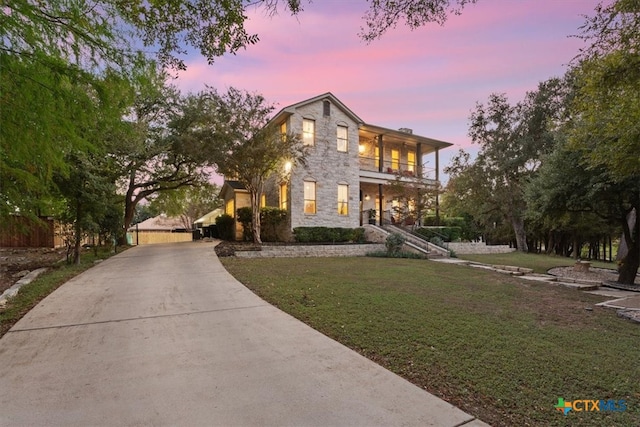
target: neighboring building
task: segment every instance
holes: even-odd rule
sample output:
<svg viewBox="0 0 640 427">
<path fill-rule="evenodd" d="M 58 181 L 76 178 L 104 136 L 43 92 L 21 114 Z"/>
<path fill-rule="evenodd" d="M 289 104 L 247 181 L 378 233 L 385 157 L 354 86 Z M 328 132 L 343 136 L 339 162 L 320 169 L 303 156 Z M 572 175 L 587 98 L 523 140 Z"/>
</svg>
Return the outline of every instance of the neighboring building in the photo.
<svg viewBox="0 0 640 427">
<path fill-rule="evenodd" d="M 330 92 L 283 108 L 271 121 L 280 127 L 283 133 L 292 132 L 301 135 L 304 144 L 309 145 L 309 153 L 305 164 L 292 169 L 285 178 L 272 179 L 266 189 L 263 199 L 268 206 L 277 206 L 288 211 L 289 229 L 306 226 L 357 227 L 369 221 L 366 212 L 374 210 L 376 223 L 391 221 L 393 209 L 397 202 L 391 194 L 389 184 L 398 178 L 406 182 L 418 182 L 426 186 L 435 186 L 439 180 L 439 150 L 453 144 L 416 135 L 409 129 L 393 130 L 365 123 Z M 249 194 L 238 181 L 225 181 L 221 194 L 225 202 L 225 213 L 234 216 L 239 207 L 250 206 Z"/>
<path fill-rule="evenodd" d="M 139 245 L 161 243 L 170 243 L 192 241 L 193 238 L 190 226 L 185 225 L 185 221 L 181 218 L 173 217 L 168 217 L 165 215 L 160 215 L 141 222 L 130 227 L 127 231 L 127 239 L 129 244 Z"/>
</svg>

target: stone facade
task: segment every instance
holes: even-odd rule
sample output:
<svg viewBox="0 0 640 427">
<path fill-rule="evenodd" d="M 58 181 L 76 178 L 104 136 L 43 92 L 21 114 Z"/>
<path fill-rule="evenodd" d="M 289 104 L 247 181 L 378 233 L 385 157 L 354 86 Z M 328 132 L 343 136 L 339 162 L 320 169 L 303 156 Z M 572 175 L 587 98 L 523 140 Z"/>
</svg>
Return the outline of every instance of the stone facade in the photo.
<svg viewBox="0 0 640 427">
<path fill-rule="evenodd" d="M 360 226 L 359 198 L 358 124 L 347 114 L 328 100 L 323 100 L 297 107 L 286 123 L 291 132 L 302 134 L 303 119 L 312 119 L 315 124 L 315 145 L 310 148 L 305 165 L 294 168 L 291 174 L 290 185 L 290 214 L 291 228 L 317 226 L 326 226 L 352 228 Z M 309 214 L 304 212 L 304 181 L 316 182 L 316 214 Z M 338 185 L 347 185 L 349 194 L 348 201 L 348 213 L 342 216 L 338 211 Z M 337 151 L 337 126 L 346 126 L 348 130 L 348 145 L 347 152 Z M 329 115 L 325 114 L 325 102 L 329 103 Z"/>
</svg>

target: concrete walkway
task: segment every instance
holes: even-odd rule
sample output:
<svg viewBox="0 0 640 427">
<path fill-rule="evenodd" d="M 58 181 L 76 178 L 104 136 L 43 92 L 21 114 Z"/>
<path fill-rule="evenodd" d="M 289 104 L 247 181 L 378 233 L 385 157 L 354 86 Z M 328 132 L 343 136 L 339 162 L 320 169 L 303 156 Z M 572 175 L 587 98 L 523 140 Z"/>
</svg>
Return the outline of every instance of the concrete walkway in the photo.
<svg viewBox="0 0 640 427">
<path fill-rule="evenodd" d="M 23 318 L 0 341 L 0 426 L 155 426 L 162 425 L 201 426 L 458 426 L 475 427 L 487 425 L 384 369 L 261 300 L 226 273 L 208 242 L 135 247 L 106 261 L 63 285 Z"/>
</svg>

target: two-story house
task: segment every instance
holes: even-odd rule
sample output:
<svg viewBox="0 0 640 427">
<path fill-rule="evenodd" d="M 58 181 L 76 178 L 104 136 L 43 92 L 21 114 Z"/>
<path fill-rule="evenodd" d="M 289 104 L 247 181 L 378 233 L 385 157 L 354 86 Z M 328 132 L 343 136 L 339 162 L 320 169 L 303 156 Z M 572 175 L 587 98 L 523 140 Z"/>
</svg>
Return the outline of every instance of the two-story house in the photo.
<svg viewBox="0 0 640 427">
<path fill-rule="evenodd" d="M 439 180 L 439 150 L 453 144 L 413 134 L 409 129 L 392 130 L 366 123 L 331 93 L 326 93 L 284 108 L 275 115 L 271 121 L 280 127 L 283 133 L 292 132 L 301 135 L 303 143 L 308 146 L 308 154 L 304 165 L 299 165 L 271 180 L 263 198 L 263 205 L 279 207 L 288 211 L 289 231 L 297 227 L 312 226 L 343 227 L 354 228 L 370 221 L 368 213 L 373 211 L 376 224 L 392 219 L 394 204 L 398 202 L 390 192 L 390 182 L 402 180 L 427 186 L 435 186 Z M 225 181 L 221 195 L 225 198 L 226 213 L 234 216 L 235 209 L 251 205 L 247 192 L 236 181 Z"/>
</svg>

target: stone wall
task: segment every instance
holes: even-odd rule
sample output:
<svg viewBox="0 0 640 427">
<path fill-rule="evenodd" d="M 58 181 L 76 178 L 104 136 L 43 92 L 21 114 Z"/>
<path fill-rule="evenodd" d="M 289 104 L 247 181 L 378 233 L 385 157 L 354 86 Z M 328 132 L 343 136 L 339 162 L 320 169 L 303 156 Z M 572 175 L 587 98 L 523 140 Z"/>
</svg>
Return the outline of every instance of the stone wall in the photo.
<svg viewBox="0 0 640 427">
<path fill-rule="evenodd" d="M 488 245 L 483 242 L 476 243 L 468 242 L 452 242 L 447 244 L 449 249 L 454 251 L 457 254 L 489 254 L 508 253 L 513 252 L 517 249 L 512 248 L 507 245 Z"/>
<path fill-rule="evenodd" d="M 292 172 L 290 184 L 290 215 L 292 228 L 304 226 L 319 226 L 352 228 L 360 226 L 359 200 L 359 180 L 358 125 L 334 104 L 330 105 L 330 115 L 324 115 L 322 99 L 316 102 L 298 107 L 288 121 L 290 132 L 302 134 L 302 119 L 310 119 L 315 121 L 315 145 L 310 149 L 304 165 L 296 166 Z M 304 181 L 316 182 L 316 214 L 304 214 Z M 349 186 L 348 215 L 338 215 L 338 184 Z M 337 147 L 337 125 L 348 127 L 348 152 L 338 152 Z"/>
<path fill-rule="evenodd" d="M 236 251 L 236 256 L 240 258 L 264 258 L 287 257 L 311 257 L 356 256 L 365 256 L 368 252 L 382 251 L 386 250 L 384 244 L 353 244 L 351 245 L 311 245 L 271 246 L 262 246 L 262 251 Z"/>
</svg>

